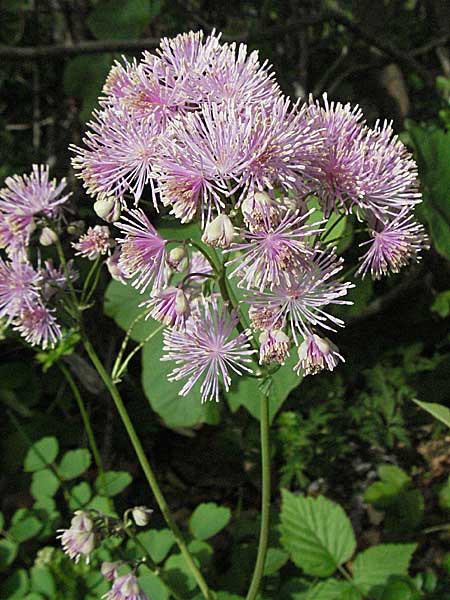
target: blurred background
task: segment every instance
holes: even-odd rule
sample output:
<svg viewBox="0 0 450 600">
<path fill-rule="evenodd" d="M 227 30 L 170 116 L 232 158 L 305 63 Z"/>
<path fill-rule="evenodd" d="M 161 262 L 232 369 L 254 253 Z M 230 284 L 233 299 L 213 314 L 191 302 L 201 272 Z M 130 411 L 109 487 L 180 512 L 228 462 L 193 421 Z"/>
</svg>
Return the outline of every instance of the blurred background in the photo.
<svg viewBox="0 0 450 600">
<path fill-rule="evenodd" d="M 327 93 L 331 99 L 360 105 L 369 123 L 387 118 L 418 160 L 424 202 L 416 212 L 429 231 L 432 246 L 421 261 L 380 282 L 358 281 L 352 293 L 354 304 L 346 314 L 347 326 L 337 340 L 347 363 L 334 372 L 305 379 L 283 402 L 283 410 L 273 416 L 274 497 L 281 486 L 313 495 L 320 493 L 342 503 L 352 520 L 360 548 L 381 541 L 420 543 L 413 564 L 420 596 L 388 596 L 393 599 L 449 598 L 450 546 L 450 436 L 447 428 L 419 408 L 413 399 L 450 405 L 450 169 L 450 3 L 446 0 L 284 0 L 223 1 L 131 0 L 0 0 L 0 184 L 6 176 L 29 171 L 33 162 L 48 162 L 55 177 L 66 176 L 74 193 L 73 205 L 86 220 L 94 221 L 91 203 L 71 171 L 69 144 L 79 144 L 112 62 L 155 48 L 160 38 L 190 30 L 223 31 L 223 40 L 245 42 L 273 65 L 282 89 L 294 98 Z M 244 532 L 235 530 L 215 540 L 222 564 L 214 566 L 214 577 L 228 590 L 242 593 L 252 564 L 259 497 L 258 423 L 252 415 L 251 397 L 245 406 L 222 403 L 213 419 L 201 415 L 197 422 L 167 413 L 142 391 L 140 382 L 148 365 L 134 360 L 122 389 L 162 481 L 162 486 L 181 523 L 197 503 L 210 500 L 234 507 L 243 505 Z M 56 367 L 46 370 L 15 337 L 0 341 L 0 401 L 4 416 L 0 421 L 0 507 L 8 525 L 0 524 L 0 570 L 14 577 L 2 598 L 26 598 L 32 579 L 16 575 L 27 570 L 44 547 L 55 547 L 54 529 L 69 520 L 69 510 L 60 492 L 30 489 L 30 474 L 21 470 L 29 445 L 43 436 L 57 436 L 61 453 L 87 445 L 78 411 L 63 377 Z M 129 473 L 120 502 L 124 506 L 149 502 L 141 475 L 107 394 L 81 355 L 66 358 L 86 398 L 106 468 Z M 122 334 L 99 306 L 87 316 L 107 366 L 120 345 Z M 56 564 L 68 568 L 63 557 L 53 555 L 52 576 L 65 595 L 41 594 L 40 598 L 90 598 L 88 590 L 58 579 Z M 293 574 L 281 571 L 274 575 L 272 598 L 295 600 L 302 598 L 282 586 Z M 404 474 L 381 494 L 380 465 L 397 466 Z M 348 226 L 345 258 L 352 264 L 359 256 L 357 232 Z M 84 471 L 86 503 L 91 503 L 96 472 L 92 465 Z M 22 525 L 37 515 L 47 523 L 46 529 Z"/>
</svg>

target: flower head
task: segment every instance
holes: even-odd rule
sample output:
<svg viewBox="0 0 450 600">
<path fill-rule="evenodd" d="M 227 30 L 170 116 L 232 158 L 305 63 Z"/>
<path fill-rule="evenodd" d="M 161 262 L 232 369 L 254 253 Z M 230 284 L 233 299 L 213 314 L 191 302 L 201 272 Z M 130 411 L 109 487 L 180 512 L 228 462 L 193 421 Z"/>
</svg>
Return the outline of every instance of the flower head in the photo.
<svg viewBox="0 0 450 600">
<path fill-rule="evenodd" d="M 7 317 L 9 323 L 24 311 L 32 309 L 39 297 L 39 286 L 41 277 L 25 259 L 21 255 L 15 254 L 12 259 L 5 262 L 1 257 L 0 260 L 0 318 Z"/>
<path fill-rule="evenodd" d="M 100 256 L 107 253 L 111 245 L 111 241 L 109 237 L 109 229 L 105 226 L 97 225 L 93 227 L 89 227 L 86 233 L 81 236 L 77 243 L 72 243 L 72 246 L 78 251 L 74 253 L 90 260 L 94 260 Z"/>
<path fill-rule="evenodd" d="M 289 354 L 289 349 L 290 341 L 288 336 L 281 330 L 273 329 L 275 330 L 263 330 L 259 337 L 260 349 L 260 364 L 264 364 L 275 363 L 284 364 L 285 361 Z"/>
<path fill-rule="evenodd" d="M 175 367 L 169 377 L 170 382 L 188 378 L 188 380 L 182 388 L 179 394 L 183 396 L 189 393 L 197 381 L 202 380 L 200 391 L 203 402 L 212 399 L 219 400 L 219 380 L 221 379 L 226 390 L 230 388 L 231 381 L 230 370 L 240 376 L 244 372 L 251 372 L 247 364 L 251 362 L 250 355 L 254 353 L 250 348 L 247 333 L 242 333 L 233 337 L 233 332 L 239 320 L 236 310 L 229 314 L 225 305 L 219 308 L 217 300 L 213 298 L 212 300 L 203 300 L 198 309 L 187 321 L 185 331 L 168 330 L 164 331 L 164 349 L 166 353 L 161 360 L 173 360 L 179 366 Z"/>
<path fill-rule="evenodd" d="M 170 327 L 177 329 L 184 329 L 186 321 L 190 314 L 190 308 L 188 300 L 183 290 L 175 287 L 168 287 L 157 292 L 150 300 L 143 303 L 139 306 L 145 306 L 149 311 L 146 318 L 151 317 Z"/>
<path fill-rule="evenodd" d="M 59 530 L 62 532 L 60 536 L 62 546 L 65 553 L 77 563 L 81 556 L 85 556 L 88 563 L 90 555 L 94 549 L 95 545 L 95 541 L 94 524 L 88 513 L 84 511 L 79 510 L 74 512 L 74 517 L 72 518 L 70 528 L 63 530 Z"/>
<path fill-rule="evenodd" d="M 106 600 L 149 600 L 140 587 L 135 574 L 132 572 L 115 579 L 111 590 L 102 597 Z"/>
<path fill-rule="evenodd" d="M 125 236 L 117 240 L 120 246 L 120 252 L 119 265 L 127 277 L 134 278 L 132 285 L 138 288 L 142 288 L 142 293 L 149 285 L 153 285 L 155 289 L 159 289 L 166 284 L 167 278 L 165 270 L 166 248 L 167 241 L 160 236 L 141 209 L 134 209 L 127 212 L 116 225 Z"/>
<path fill-rule="evenodd" d="M 51 310 L 46 307 L 39 301 L 31 307 L 27 307 L 22 310 L 17 318 L 13 320 L 14 329 L 20 333 L 28 343 L 34 346 L 39 346 L 43 349 L 54 346 L 62 336 L 60 327 L 57 322 Z"/>
<path fill-rule="evenodd" d="M 304 340 L 298 349 L 299 362 L 295 365 L 294 369 L 298 374 L 302 370 L 305 375 L 316 374 L 325 369 L 332 371 L 337 365 L 339 361 L 345 362 L 343 357 L 339 353 L 338 348 L 327 338 L 322 338 L 315 334 L 308 332 Z"/>
<path fill-rule="evenodd" d="M 369 245 L 368 251 L 363 255 L 358 272 L 363 278 L 369 270 L 374 279 L 379 279 L 390 271 L 396 273 L 412 260 L 420 260 L 419 252 L 423 249 L 428 247 L 426 234 L 422 225 L 414 220 L 413 214 L 406 208 L 399 213 L 394 219 L 385 223 L 378 221 L 371 233 L 372 239 L 359 245 Z"/>
</svg>

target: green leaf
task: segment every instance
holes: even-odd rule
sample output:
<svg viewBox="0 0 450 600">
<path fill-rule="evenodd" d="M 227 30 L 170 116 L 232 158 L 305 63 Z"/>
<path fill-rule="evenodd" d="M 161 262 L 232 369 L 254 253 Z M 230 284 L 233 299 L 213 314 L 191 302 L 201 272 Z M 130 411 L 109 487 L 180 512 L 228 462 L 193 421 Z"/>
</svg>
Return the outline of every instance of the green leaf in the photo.
<svg viewBox="0 0 450 600">
<path fill-rule="evenodd" d="M 289 555 L 281 549 L 277 548 L 268 548 L 264 569 L 264 575 L 268 576 L 272 575 L 281 569 L 289 559 Z"/>
<path fill-rule="evenodd" d="M 437 403 L 431 403 L 419 401 L 414 399 L 413 401 L 419 406 L 440 421 L 450 428 L 450 409 L 447 407 Z"/>
<path fill-rule="evenodd" d="M 350 521 L 340 506 L 321 496 L 316 498 L 297 496 L 286 490 L 282 490 L 283 503 L 281 513 L 281 542 L 290 555 L 293 562 L 308 574 L 315 576 L 326 577 L 334 573 L 337 567 L 351 558 L 356 546 L 356 542 Z"/>
<path fill-rule="evenodd" d="M 16 542 L 15 542 L 6 538 L 4 539 L 0 539 L 0 570 L 12 564 L 16 558 L 19 546 Z"/>
<path fill-rule="evenodd" d="M 231 517 L 231 512 L 229 508 L 225 507 L 221 507 L 214 503 L 203 503 L 196 508 L 189 520 L 189 527 L 192 534 L 199 540 L 205 540 L 215 535 L 227 525 Z"/>
<path fill-rule="evenodd" d="M 32 538 L 36 536 L 42 528 L 42 524 L 36 516 L 26 509 L 18 509 L 13 517 L 11 526 L 7 533 L 15 540 L 20 543 Z"/>
<path fill-rule="evenodd" d="M 368 549 L 358 554 L 353 563 L 353 575 L 355 584 L 367 595 L 373 587 L 385 585 L 390 577 L 394 575 L 407 575 L 410 562 L 413 554 L 417 547 L 417 544 L 382 544 Z"/>
<path fill-rule="evenodd" d="M 29 580 L 27 572 L 23 569 L 19 569 L 12 573 L 1 586 L 0 591 L 0 597 L 4 600 L 23 600 L 24 596 L 29 590 Z"/>
<path fill-rule="evenodd" d="M 167 577 L 169 585 L 172 586 L 184 597 L 194 590 L 196 586 L 196 582 L 184 558 L 181 554 L 170 555 L 164 564 L 164 571 Z"/>
<path fill-rule="evenodd" d="M 449 290 L 436 294 L 433 302 L 431 306 L 431 310 L 439 315 L 440 317 L 445 318 L 449 316 L 450 312 L 450 290 Z"/>
<path fill-rule="evenodd" d="M 41 593 L 51 598 L 55 596 L 56 588 L 53 576 L 49 569 L 43 566 L 39 567 L 34 566 L 30 571 L 31 577 L 31 588 L 33 592 Z"/>
<path fill-rule="evenodd" d="M 333 579 L 331 579 L 321 582 L 313 586 L 302 598 L 305 600 L 362 600 L 361 594 L 354 588 L 350 582 Z"/>
<path fill-rule="evenodd" d="M 58 442 L 55 437 L 44 437 L 37 442 L 29 449 L 24 462 L 24 470 L 28 472 L 34 472 L 44 468 L 49 464 L 53 463 L 57 456 L 59 449 Z"/>
<path fill-rule="evenodd" d="M 269 397 L 269 418 L 271 422 L 291 391 L 297 387 L 301 382 L 301 378 L 293 371 L 293 367 L 298 361 L 295 347 L 291 351 L 291 355 L 286 361 L 285 365 L 272 375 L 272 384 Z M 235 412 L 243 405 L 253 417 L 259 420 L 260 416 L 260 404 L 261 392 L 259 386 L 259 380 L 253 378 L 243 377 L 239 377 L 233 384 L 230 390 L 225 394 L 231 410 Z"/>
<path fill-rule="evenodd" d="M 99 512 L 113 517 L 118 517 L 114 510 L 108 498 L 104 496 L 96 495 L 89 501 L 85 508 L 95 510 Z"/>
<path fill-rule="evenodd" d="M 90 485 L 86 482 L 81 482 L 71 488 L 70 493 L 69 506 L 72 511 L 74 511 L 84 507 L 88 503 L 92 497 L 92 491 Z"/>
<path fill-rule="evenodd" d="M 78 449 L 74 450 L 71 450 L 65 453 L 60 463 L 59 468 L 62 476 L 67 480 L 73 479 L 80 476 L 82 474 L 88 469 L 91 463 L 91 455 L 88 449 Z"/>
<path fill-rule="evenodd" d="M 124 2 L 121 0 L 101 0 L 96 4 L 95 8 L 87 18 L 87 24 L 91 31 L 97 39 L 134 39 L 139 38 L 151 20 L 159 14 L 162 4 L 161 0 L 128 0 Z"/>
<path fill-rule="evenodd" d="M 377 600 L 419 600 L 423 598 L 423 595 L 416 590 L 413 582 L 409 579 L 395 579 L 389 582 L 379 595 L 378 594 Z"/>
<path fill-rule="evenodd" d="M 439 493 L 439 506 L 444 510 L 450 510 L 450 475 L 444 485 L 440 488 Z"/>
<path fill-rule="evenodd" d="M 30 489 L 31 493 L 36 500 L 45 497 L 53 497 L 59 488 L 60 486 L 60 481 L 51 469 L 45 469 L 33 473 L 31 486 Z"/>
<path fill-rule="evenodd" d="M 107 471 L 97 477 L 95 484 L 97 492 L 102 496 L 112 497 L 118 494 L 131 483 L 132 477 L 128 472 L 122 471 Z"/>
<path fill-rule="evenodd" d="M 204 541 L 197 539 L 193 539 L 188 545 L 188 549 L 191 555 L 198 561 L 199 565 L 203 568 L 207 566 L 210 562 L 213 556 L 214 552 L 212 546 L 208 543 Z"/>
<path fill-rule="evenodd" d="M 150 554 L 153 561 L 157 564 L 163 561 L 174 544 L 175 543 L 175 539 L 172 533 L 169 529 L 164 529 L 160 530 L 151 530 L 137 534 L 137 536 L 146 549 Z"/>
<path fill-rule="evenodd" d="M 386 508 L 396 501 L 400 492 L 408 486 L 410 482 L 410 477 L 401 469 L 393 465 L 383 465 L 378 468 L 378 473 L 381 480 L 370 485 L 364 493 L 364 501 L 380 509 Z"/>
<path fill-rule="evenodd" d="M 146 574 L 138 577 L 138 582 L 142 590 L 147 596 L 153 600 L 168 600 L 170 596 L 169 592 L 167 588 L 161 579 L 156 575 L 146 570 Z"/>
</svg>

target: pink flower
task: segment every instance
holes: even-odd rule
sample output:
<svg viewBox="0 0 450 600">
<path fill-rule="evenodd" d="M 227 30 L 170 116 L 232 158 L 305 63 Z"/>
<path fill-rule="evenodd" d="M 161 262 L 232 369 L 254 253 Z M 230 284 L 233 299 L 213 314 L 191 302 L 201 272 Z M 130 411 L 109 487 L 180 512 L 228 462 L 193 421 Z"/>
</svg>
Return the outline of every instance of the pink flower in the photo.
<svg viewBox="0 0 450 600">
<path fill-rule="evenodd" d="M 149 600 L 140 587 L 135 574 L 131 572 L 125 575 L 118 577 L 114 582 L 110 591 L 103 596 L 106 600 Z"/>
<path fill-rule="evenodd" d="M 115 561 L 111 562 L 105 561 L 101 563 L 101 573 L 107 580 L 112 581 L 118 577 L 118 570 L 123 563 L 120 561 Z"/>
<path fill-rule="evenodd" d="M 122 216 L 122 221 L 115 224 L 125 236 L 117 240 L 121 247 L 119 265 L 128 278 L 134 278 L 132 285 L 144 291 L 149 285 L 153 285 L 155 289 L 161 289 L 167 282 L 167 277 L 165 272 L 166 240 L 159 235 L 142 210 L 138 209 L 132 209 Z"/>
<path fill-rule="evenodd" d="M 183 290 L 179 288 L 172 287 L 168 287 L 156 293 L 154 297 L 140 305 L 146 307 L 149 311 L 146 318 L 151 317 L 170 327 L 177 329 L 184 329 L 186 321 L 190 314 L 190 309 L 188 300 Z"/>
<path fill-rule="evenodd" d="M 396 273 L 412 260 L 420 260 L 419 251 L 428 248 L 428 239 L 422 225 L 414 220 L 414 215 L 405 207 L 395 218 L 385 223 L 378 221 L 371 233 L 372 239 L 359 245 L 362 246 L 370 245 L 368 250 L 361 259 L 361 264 L 357 272 L 364 277 L 369 270 L 374 279 L 379 279 L 390 271 Z"/>
<path fill-rule="evenodd" d="M 160 359 L 165 361 L 172 360 L 179 366 L 175 367 L 169 377 L 169 382 L 189 378 L 179 393 L 182 396 L 187 395 L 198 381 L 202 381 L 200 390 L 202 402 L 213 399 L 219 401 L 219 383 L 221 379 L 227 392 L 231 384 L 230 370 L 240 376 L 244 372 L 251 372 L 247 364 L 251 362 L 250 355 L 254 353 L 250 346 L 246 332 L 233 337 L 233 332 L 239 319 L 236 310 L 230 316 L 225 305 L 220 310 L 216 299 L 208 300 L 204 299 L 198 308 L 198 312 L 188 319 L 185 331 L 168 330 L 164 331 L 164 349 L 167 353 Z"/>
<path fill-rule="evenodd" d="M 74 512 L 74 517 L 72 518 L 70 528 L 63 530 L 59 530 L 62 532 L 60 536 L 62 547 L 66 554 L 77 563 L 81 556 L 85 556 L 88 563 L 90 555 L 94 549 L 95 543 L 94 525 L 88 513 L 84 511 L 79 510 Z"/>
<path fill-rule="evenodd" d="M 57 322 L 51 311 L 38 301 L 31 307 L 27 307 L 22 310 L 17 318 L 13 320 L 14 329 L 19 332 L 26 341 L 34 346 L 39 346 L 43 349 L 54 346 L 62 336 L 60 327 Z"/>
<path fill-rule="evenodd" d="M 283 365 L 286 359 L 289 355 L 289 351 L 290 341 L 288 336 L 281 330 L 274 329 L 272 330 L 263 330 L 259 337 L 260 349 L 260 364 L 278 363 Z"/>
<path fill-rule="evenodd" d="M 78 242 L 72 244 L 73 248 L 77 250 L 76 255 L 79 255 L 90 260 L 94 260 L 100 256 L 107 253 L 111 245 L 111 241 L 109 237 L 109 229 L 105 226 L 97 225 L 93 227 L 89 227 L 86 233 L 81 236 Z"/>
<path fill-rule="evenodd" d="M 32 309 L 35 305 L 39 298 L 39 286 L 41 277 L 25 259 L 19 253 L 6 262 L 0 257 L 0 318 L 7 317 L 8 322 L 10 322 L 24 311 Z"/>
<path fill-rule="evenodd" d="M 304 340 L 298 349 L 299 362 L 295 365 L 294 369 L 299 375 L 302 370 L 305 375 L 316 374 L 325 369 L 332 371 L 337 365 L 339 361 L 345 362 L 343 357 L 339 353 L 338 348 L 327 338 L 322 338 L 315 334 L 308 332 Z"/>
</svg>

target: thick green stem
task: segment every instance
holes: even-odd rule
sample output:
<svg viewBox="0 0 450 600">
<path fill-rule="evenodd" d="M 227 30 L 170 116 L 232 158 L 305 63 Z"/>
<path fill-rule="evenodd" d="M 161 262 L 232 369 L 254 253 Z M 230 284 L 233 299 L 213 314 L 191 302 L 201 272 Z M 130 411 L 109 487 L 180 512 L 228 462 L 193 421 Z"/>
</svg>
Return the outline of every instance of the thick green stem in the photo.
<svg viewBox="0 0 450 600">
<path fill-rule="evenodd" d="M 187 547 L 180 531 L 172 515 L 143 449 L 141 442 L 133 425 L 118 390 L 97 355 L 89 340 L 83 336 L 83 341 L 86 351 L 112 397 L 144 473 L 165 520 L 174 535 L 178 546 L 204 597 L 208 600 L 212 600 L 212 596 L 206 583 L 201 573 L 193 559 Z"/>
<path fill-rule="evenodd" d="M 83 422 L 84 426 L 97 468 L 101 475 L 104 471 L 103 464 L 99 450 L 96 443 L 95 437 L 87 410 L 79 390 L 70 372 L 64 364 L 58 361 L 58 366 L 66 379 L 71 390 L 76 400 Z"/>
<path fill-rule="evenodd" d="M 255 600 L 258 593 L 263 575 L 268 545 L 271 481 L 270 458 L 269 435 L 269 410 L 268 406 L 269 400 L 268 394 L 264 393 L 261 398 L 260 411 L 260 434 L 262 469 L 261 519 L 260 532 L 257 557 L 251 583 L 245 600 Z"/>
</svg>

